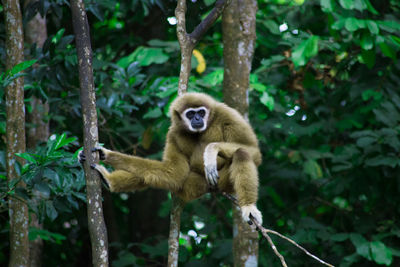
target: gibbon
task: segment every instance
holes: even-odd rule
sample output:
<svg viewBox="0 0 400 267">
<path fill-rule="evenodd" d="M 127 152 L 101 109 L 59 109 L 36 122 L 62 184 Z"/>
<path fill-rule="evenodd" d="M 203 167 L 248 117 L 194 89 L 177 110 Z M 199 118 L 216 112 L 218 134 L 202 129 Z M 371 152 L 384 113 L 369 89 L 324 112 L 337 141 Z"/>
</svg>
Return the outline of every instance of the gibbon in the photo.
<svg viewBox="0 0 400 267">
<path fill-rule="evenodd" d="M 195 199 L 212 190 L 217 190 L 229 193 L 235 193 L 242 211 L 242 216 L 245 221 L 250 223 L 250 213 L 261 225 L 263 216 L 256 206 L 258 195 L 258 176 L 257 167 L 261 162 L 261 155 L 256 136 L 248 122 L 235 110 L 203 93 L 185 93 L 174 101 L 170 106 L 171 125 L 167 134 L 165 147 L 162 161 L 146 159 L 109 150 L 103 147 L 96 147 L 91 151 L 99 153 L 100 159 L 114 168 L 114 172 L 109 172 L 104 166 L 97 164 L 92 164 L 92 168 L 98 171 L 112 192 L 132 191 L 149 187 L 157 188 L 172 191 L 186 202 Z M 85 156 L 80 152 L 79 157 L 80 162 L 85 161 Z"/>
</svg>

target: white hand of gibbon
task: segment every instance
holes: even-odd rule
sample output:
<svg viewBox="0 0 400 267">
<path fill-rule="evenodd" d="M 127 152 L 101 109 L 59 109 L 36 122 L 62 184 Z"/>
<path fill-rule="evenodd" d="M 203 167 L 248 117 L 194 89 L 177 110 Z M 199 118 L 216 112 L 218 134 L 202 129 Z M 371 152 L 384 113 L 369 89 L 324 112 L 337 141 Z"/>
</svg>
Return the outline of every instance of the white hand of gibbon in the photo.
<svg viewBox="0 0 400 267">
<path fill-rule="evenodd" d="M 203 156 L 205 176 L 208 183 L 212 188 L 217 187 L 219 176 L 217 168 L 217 160 L 218 150 L 216 146 L 218 144 L 214 143 L 211 143 L 206 146 Z"/>
</svg>

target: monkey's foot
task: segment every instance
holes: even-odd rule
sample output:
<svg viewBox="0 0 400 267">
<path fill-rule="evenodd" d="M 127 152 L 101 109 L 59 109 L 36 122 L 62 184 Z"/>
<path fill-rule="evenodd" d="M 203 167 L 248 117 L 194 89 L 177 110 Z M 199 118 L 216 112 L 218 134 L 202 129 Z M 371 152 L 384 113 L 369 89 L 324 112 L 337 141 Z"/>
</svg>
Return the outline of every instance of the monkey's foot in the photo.
<svg viewBox="0 0 400 267">
<path fill-rule="evenodd" d="M 109 173 L 107 169 L 103 166 L 98 164 L 92 164 L 90 165 L 91 169 L 96 170 L 98 172 L 101 179 L 104 183 L 106 188 L 109 190 L 110 190 L 110 185 L 108 181 L 105 177 L 104 175 L 107 175 Z"/>
<path fill-rule="evenodd" d="M 248 205 L 244 206 L 241 207 L 242 215 L 243 220 L 247 222 L 251 225 L 252 229 L 256 227 L 252 222 L 250 218 L 250 215 L 261 224 L 262 224 L 262 215 L 261 213 L 253 203 L 252 205 Z"/>
<path fill-rule="evenodd" d="M 84 153 L 82 149 L 78 154 L 78 157 L 77 155 L 79 163 L 83 164 L 83 163 L 86 159 L 86 155 L 85 157 Z"/>
</svg>

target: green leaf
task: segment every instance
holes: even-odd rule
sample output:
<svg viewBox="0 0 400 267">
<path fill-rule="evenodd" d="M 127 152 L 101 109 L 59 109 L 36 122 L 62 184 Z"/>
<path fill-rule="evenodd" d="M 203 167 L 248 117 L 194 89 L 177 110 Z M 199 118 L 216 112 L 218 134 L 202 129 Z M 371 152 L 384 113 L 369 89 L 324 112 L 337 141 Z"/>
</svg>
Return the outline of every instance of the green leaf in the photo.
<svg viewBox="0 0 400 267">
<path fill-rule="evenodd" d="M 336 22 L 332 24 L 331 28 L 335 30 L 339 30 L 343 28 L 344 27 L 346 22 L 346 18 L 340 18 L 340 19 L 336 21 Z"/>
<path fill-rule="evenodd" d="M 9 71 L 8 76 L 13 76 L 18 73 L 30 67 L 37 62 L 36 58 L 35 60 L 31 60 L 22 62 L 16 65 Z"/>
<path fill-rule="evenodd" d="M 64 235 L 57 233 L 50 232 L 44 229 L 34 228 L 36 227 L 30 227 L 29 230 L 29 240 L 31 241 L 35 240 L 39 237 L 44 240 L 54 242 L 58 244 L 61 244 L 63 240 L 66 240 L 66 237 Z"/>
<path fill-rule="evenodd" d="M 362 11 L 368 8 L 367 7 L 367 6 L 365 2 L 363 1 L 365 0 L 354 0 L 354 9 L 361 11 Z"/>
<path fill-rule="evenodd" d="M 379 34 L 379 29 L 378 25 L 375 21 L 371 20 L 366 20 L 365 22 L 367 27 L 371 33 L 375 34 Z"/>
<path fill-rule="evenodd" d="M 357 140 L 356 144 L 360 147 L 365 148 L 370 146 L 375 142 L 377 141 L 376 138 L 370 137 L 366 136 L 368 137 L 362 137 L 358 139 Z"/>
<path fill-rule="evenodd" d="M 378 100 L 382 99 L 383 96 L 381 92 L 369 89 L 364 91 L 363 90 L 362 97 L 363 101 L 367 101 L 371 99 Z"/>
<path fill-rule="evenodd" d="M 153 109 L 152 109 L 147 112 L 143 117 L 145 119 L 154 118 L 158 118 L 162 116 L 162 112 L 160 108 L 158 107 Z"/>
<path fill-rule="evenodd" d="M 261 97 L 260 98 L 260 102 L 266 106 L 270 111 L 273 111 L 274 109 L 274 98 L 267 93 L 269 92 L 264 91 Z"/>
<path fill-rule="evenodd" d="M 312 179 L 318 179 L 323 177 L 322 169 L 321 168 L 319 164 L 314 160 L 308 160 L 304 163 L 303 168 L 304 172 L 309 175 Z"/>
<path fill-rule="evenodd" d="M 361 39 L 361 43 L 360 41 L 361 47 L 365 50 L 369 50 L 373 48 L 374 44 L 373 40 L 370 34 L 368 33 L 364 33 Z"/>
<path fill-rule="evenodd" d="M 333 0 L 321 0 L 320 3 L 322 11 L 327 13 L 332 12 L 335 10 L 333 8 L 334 4 Z"/>
<path fill-rule="evenodd" d="M 365 63 L 370 70 L 375 64 L 376 56 L 375 51 L 374 49 L 368 50 L 366 50 L 362 49 L 361 56 L 361 63 Z"/>
<path fill-rule="evenodd" d="M 58 149 L 67 145 L 75 141 L 77 139 L 73 137 L 69 138 L 66 138 L 66 133 L 61 134 L 63 135 L 57 137 L 55 143 L 55 150 L 59 150 Z"/>
<path fill-rule="evenodd" d="M 311 57 L 315 56 L 318 52 L 318 45 L 319 37 L 317 36 L 312 36 L 308 39 L 303 41 L 293 50 L 291 58 L 293 62 L 296 67 L 305 65 Z"/>
<path fill-rule="evenodd" d="M 224 71 L 222 68 L 217 68 L 217 69 L 203 77 L 201 80 L 201 82 L 208 86 L 212 86 L 212 87 L 222 83 L 223 79 Z"/>
<path fill-rule="evenodd" d="M 140 66 L 148 66 L 152 64 L 160 64 L 164 63 L 169 60 L 169 55 L 165 53 L 164 53 L 162 48 L 155 48 L 139 46 L 133 53 L 132 52 L 129 56 L 121 58 L 117 63 L 120 67 L 125 68 L 129 66 L 132 62 L 137 61 L 138 61 Z"/>
<path fill-rule="evenodd" d="M 376 167 L 377 166 L 389 166 L 393 168 L 397 166 L 400 166 L 400 160 L 398 157 L 392 156 L 388 156 L 380 155 L 373 158 L 371 158 L 365 161 L 365 165 L 368 166 Z"/>
<path fill-rule="evenodd" d="M 400 47 L 400 38 L 394 35 L 390 35 L 390 37 L 394 44 Z"/>
<path fill-rule="evenodd" d="M 47 201 L 45 202 L 46 204 L 46 214 L 51 221 L 52 219 L 52 221 L 57 218 L 58 214 L 58 213 L 55 208 L 52 201 Z"/>
<path fill-rule="evenodd" d="M 354 1 L 352 0 L 339 0 L 340 5 L 345 9 L 354 9 L 355 5 L 354 7 Z"/>
<path fill-rule="evenodd" d="M 356 247 L 356 250 L 357 254 L 358 254 L 368 259 L 368 260 L 372 260 L 369 249 L 369 243 L 362 235 L 355 233 L 351 233 L 350 235 L 350 239 L 355 247 Z"/>
<path fill-rule="evenodd" d="M 263 24 L 272 34 L 279 35 L 281 35 L 281 31 L 280 33 L 278 22 L 277 24 L 274 20 L 265 20 L 264 19 Z"/>
<path fill-rule="evenodd" d="M 372 241 L 374 242 L 370 242 L 370 246 L 372 257 L 372 258 L 376 263 L 380 264 L 384 264 L 388 266 L 391 265 L 392 261 L 392 253 L 390 249 L 385 246 L 382 242 L 378 241 Z"/>
<path fill-rule="evenodd" d="M 251 83 L 250 86 L 253 90 L 254 89 L 259 92 L 263 92 L 267 90 L 267 86 L 263 85 L 265 84 L 259 83 Z"/>
<path fill-rule="evenodd" d="M 366 25 L 365 21 L 357 19 L 353 17 L 352 17 L 345 19 L 345 27 L 348 31 L 352 32 L 362 28 L 365 28 Z"/>
<path fill-rule="evenodd" d="M 379 15 L 379 13 L 373 6 L 370 2 L 369 0 L 363 0 L 364 2 L 367 6 L 368 11 L 372 12 L 371 13 L 375 15 Z"/>
<path fill-rule="evenodd" d="M 380 49 L 384 55 L 388 57 L 394 59 L 392 60 L 396 60 L 396 51 L 390 46 L 385 42 L 383 42 L 379 43 L 379 45 Z"/>
<path fill-rule="evenodd" d="M 333 241 L 338 242 L 342 242 L 348 239 L 349 238 L 349 234 L 347 233 L 337 233 L 339 234 L 334 234 L 330 236 L 330 239 Z"/>
<path fill-rule="evenodd" d="M 393 20 L 389 20 L 387 21 L 376 21 L 380 28 L 383 30 L 393 33 L 398 33 L 396 32 L 400 31 L 400 23 L 397 22 Z"/>
<path fill-rule="evenodd" d="M 112 266 L 124 267 L 126 266 L 139 266 L 137 265 L 136 265 L 137 259 L 131 252 L 123 251 L 122 251 L 118 254 L 118 258 L 117 259 L 112 261 Z"/>
<path fill-rule="evenodd" d="M 33 154 L 26 152 L 24 153 L 15 153 L 15 155 L 28 161 L 29 162 L 36 164 L 38 163 L 38 162 L 34 156 L 33 155 L 35 154 Z M 35 155 L 35 156 L 39 157 L 39 155 Z"/>
</svg>

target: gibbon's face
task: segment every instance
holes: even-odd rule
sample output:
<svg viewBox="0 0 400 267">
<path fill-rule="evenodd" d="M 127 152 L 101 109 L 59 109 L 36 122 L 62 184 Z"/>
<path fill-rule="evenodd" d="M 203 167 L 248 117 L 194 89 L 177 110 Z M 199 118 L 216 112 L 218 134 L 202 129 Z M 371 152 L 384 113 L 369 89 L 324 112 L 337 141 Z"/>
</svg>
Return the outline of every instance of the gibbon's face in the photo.
<svg viewBox="0 0 400 267">
<path fill-rule="evenodd" d="M 209 111 L 206 107 L 202 106 L 200 107 L 192 108 L 188 108 L 184 110 L 182 114 L 182 118 L 185 124 L 190 131 L 196 133 L 202 132 L 206 130 L 207 128 L 207 124 L 209 115 Z"/>
</svg>

